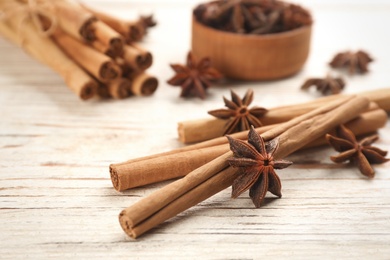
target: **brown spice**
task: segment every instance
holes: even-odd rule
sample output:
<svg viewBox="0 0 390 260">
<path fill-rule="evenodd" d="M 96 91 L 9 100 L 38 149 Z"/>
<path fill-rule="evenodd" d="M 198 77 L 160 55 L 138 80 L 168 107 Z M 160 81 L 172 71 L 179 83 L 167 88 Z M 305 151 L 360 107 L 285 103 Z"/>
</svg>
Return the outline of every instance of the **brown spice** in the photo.
<svg viewBox="0 0 390 260">
<path fill-rule="evenodd" d="M 259 127 L 263 125 L 259 119 L 261 117 L 267 112 L 267 109 L 260 107 L 252 107 L 250 110 L 248 107 L 253 100 L 253 90 L 249 89 L 243 98 L 241 100 L 235 92 L 231 90 L 231 101 L 223 97 L 225 105 L 228 109 L 220 109 L 209 111 L 207 113 L 221 119 L 228 119 L 228 120 L 225 126 L 225 130 L 223 135 L 242 131 L 249 130 L 251 124 L 255 127 Z"/>
<path fill-rule="evenodd" d="M 368 64 L 373 61 L 369 54 L 361 50 L 360 50 L 356 52 L 349 51 L 343 52 L 336 54 L 330 63 L 329 63 L 331 67 L 336 68 L 349 68 L 349 72 L 351 75 L 359 72 L 363 74 L 364 73 L 368 72 Z"/>
<path fill-rule="evenodd" d="M 286 3 L 281 1 L 269 0 L 233 0 L 229 1 L 215 1 L 200 5 L 194 10 L 194 14 L 199 21 L 204 24 L 217 29 L 237 33 L 262 34 L 282 32 L 294 29 L 306 25 L 312 25 L 312 19 L 310 13 L 298 5 Z"/>
<path fill-rule="evenodd" d="M 248 134 L 248 143 L 238 139 L 227 136 L 230 146 L 230 148 L 234 155 L 235 156 L 227 159 L 231 167 L 240 167 L 240 174 L 234 181 L 232 185 L 232 197 L 236 198 L 241 194 L 250 188 L 250 192 L 249 194 L 255 206 L 259 209 L 268 191 L 280 198 L 282 196 L 281 191 L 281 181 L 274 169 L 282 169 L 290 166 L 292 162 L 284 160 L 274 160 L 274 152 L 279 148 L 279 143 L 277 138 L 265 143 L 263 138 L 256 131 L 254 127 L 252 126 Z"/>
<path fill-rule="evenodd" d="M 179 86 L 182 88 L 181 97 L 196 96 L 200 97 L 203 100 L 206 96 L 206 89 L 210 86 L 210 82 L 222 78 L 222 75 L 215 69 L 211 66 L 211 62 L 209 58 L 203 58 L 199 61 L 196 60 L 193 54 L 190 51 L 187 56 L 187 61 L 186 65 L 176 64 L 171 64 L 172 69 L 176 72 L 176 75 L 167 81 L 168 84 L 175 86 Z"/>
<path fill-rule="evenodd" d="M 316 86 L 316 89 L 324 95 L 329 94 L 339 94 L 344 87 L 345 85 L 345 81 L 340 77 L 334 78 L 329 75 L 327 77 L 323 78 L 311 78 L 305 81 L 303 85 L 302 84 L 301 89 L 305 90 L 312 86 Z"/>
<path fill-rule="evenodd" d="M 328 134 L 326 136 L 328 143 L 337 151 L 341 153 L 336 156 L 330 156 L 331 160 L 336 163 L 342 163 L 348 160 L 352 162 L 356 163 L 361 173 L 366 176 L 372 178 L 374 177 L 375 173 L 374 169 L 372 168 L 370 164 L 380 164 L 389 161 L 390 159 L 385 158 L 387 151 L 384 151 L 376 147 L 370 145 L 378 139 L 378 135 L 373 135 L 365 138 L 358 142 L 355 136 L 352 131 L 345 127 L 346 126 L 341 125 L 336 131 L 336 137 Z"/>
<path fill-rule="evenodd" d="M 154 18 L 152 13 L 151 15 L 147 15 L 145 16 L 141 15 L 140 18 L 141 23 L 144 25 L 145 29 L 150 28 L 148 27 L 153 27 L 157 25 L 157 23 Z"/>
</svg>

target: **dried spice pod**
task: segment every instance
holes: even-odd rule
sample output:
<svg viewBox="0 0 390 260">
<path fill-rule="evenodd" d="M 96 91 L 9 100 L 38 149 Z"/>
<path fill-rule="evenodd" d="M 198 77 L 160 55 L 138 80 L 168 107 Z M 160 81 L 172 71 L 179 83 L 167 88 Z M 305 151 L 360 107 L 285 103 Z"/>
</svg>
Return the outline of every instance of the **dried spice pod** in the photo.
<svg viewBox="0 0 390 260">
<path fill-rule="evenodd" d="M 167 81 L 167 83 L 173 86 L 180 86 L 182 89 L 180 96 L 183 97 L 196 96 L 202 99 L 206 98 L 206 91 L 209 87 L 211 83 L 217 80 L 222 78 L 222 74 L 212 67 L 210 59 L 206 57 L 201 59 L 202 60 L 197 61 L 192 52 L 188 52 L 187 58 L 186 65 L 176 64 L 171 64 L 171 67 L 176 73 L 172 78 Z"/>
<path fill-rule="evenodd" d="M 349 74 L 361 73 L 363 74 L 368 72 L 368 64 L 374 60 L 370 56 L 367 52 L 360 50 L 355 52 L 349 51 L 341 52 L 335 55 L 334 57 L 329 64 L 331 67 L 336 68 L 346 68 L 349 70 Z"/>
<path fill-rule="evenodd" d="M 223 119 L 227 119 L 223 135 L 246 130 L 249 130 L 251 125 L 255 127 L 259 127 L 262 126 L 260 119 L 267 111 L 267 109 L 259 107 L 253 107 L 249 109 L 248 105 L 249 106 L 253 100 L 253 90 L 249 89 L 243 98 L 241 100 L 235 92 L 231 90 L 231 101 L 223 97 L 225 105 L 228 109 L 220 109 L 209 111 L 207 113 L 217 118 Z"/>
<path fill-rule="evenodd" d="M 336 163 L 342 163 L 346 161 L 350 161 L 356 164 L 362 174 L 372 179 L 375 175 L 375 172 L 371 165 L 372 164 L 381 164 L 390 161 L 390 159 L 386 158 L 387 152 L 380 149 L 370 145 L 374 142 L 380 138 L 376 134 L 365 138 L 360 141 L 357 140 L 354 134 L 351 130 L 347 128 L 342 124 L 336 131 L 336 136 L 328 134 L 326 136 L 327 142 L 337 151 L 341 153 L 336 156 L 331 156 L 331 160 Z"/>
<path fill-rule="evenodd" d="M 329 75 L 328 75 L 324 78 L 313 78 L 307 79 L 301 87 L 301 89 L 306 90 L 312 86 L 316 87 L 317 91 L 321 92 L 323 95 L 330 94 L 339 94 L 343 89 L 345 85 L 345 81 L 340 77 L 334 78 Z"/>
<path fill-rule="evenodd" d="M 292 162 L 284 160 L 274 160 L 274 154 L 280 145 L 277 138 L 266 143 L 259 133 L 258 134 L 253 126 L 252 126 L 248 134 L 248 142 L 247 142 L 227 136 L 230 145 L 230 149 L 235 156 L 227 159 L 231 167 L 238 167 L 240 170 L 240 175 L 233 181 L 232 188 L 232 197 L 236 198 L 241 194 L 250 188 L 249 194 L 256 208 L 260 207 L 268 191 L 280 198 L 282 196 L 281 191 L 281 182 L 274 169 L 282 169 L 290 166 Z"/>
</svg>

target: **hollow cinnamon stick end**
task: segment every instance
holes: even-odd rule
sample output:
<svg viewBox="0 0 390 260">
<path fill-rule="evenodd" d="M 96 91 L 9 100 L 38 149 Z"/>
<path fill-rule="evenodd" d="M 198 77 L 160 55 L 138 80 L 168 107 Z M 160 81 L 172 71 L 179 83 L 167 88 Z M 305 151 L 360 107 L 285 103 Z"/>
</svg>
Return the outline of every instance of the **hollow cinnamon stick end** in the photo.
<svg viewBox="0 0 390 260">
<path fill-rule="evenodd" d="M 112 52 L 112 55 L 115 57 L 123 56 L 124 50 L 124 42 L 122 38 L 113 38 L 112 40 L 111 38 L 110 45 L 111 46 L 110 48 Z"/>
<path fill-rule="evenodd" d="M 150 52 L 146 52 L 141 55 L 137 56 L 136 61 L 137 64 L 139 69 L 141 70 L 145 70 L 152 66 L 153 61 L 153 57 L 151 53 Z"/>
<path fill-rule="evenodd" d="M 111 164 L 109 167 L 110 175 L 113 186 L 117 191 L 121 191 L 119 178 L 118 175 L 118 174 L 115 168 L 115 165 Z"/>
<path fill-rule="evenodd" d="M 147 96 L 152 95 L 156 90 L 158 86 L 158 82 L 157 78 L 154 77 L 144 73 L 134 78 L 131 90 L 132 93 L 136 95 Z"/>
<path fill-rule="evenodd" d="M 153 77 L 151 77 L 144 81 L 144 82 L 142 86 L 141 87 L 141 94 L 144 96 L 148 96 L 153 94 L 156 90 L 158 86 L 158 82 L 157 78 Z"/>
<path fill-rule="evenodd" d="M 127 235 L 132 238 L 137 238 L 137 234 L 133 231 L 132 226 L 133 224 L 130 218 L 127 216 L 126 211 L 127 210 L 123 210 L 119 215 L 119 221 L 122 228 Z"/>
<path fill-rule="evenodd" d="M 122 99 L 127 97 L 130 96 L 130 89 L 132 84 L 131 81 L 125 78 L 119 78 L 109 83 L 108 88 L 111 97 L 112 97 L 116 99 Z"/>
<path fill-rule="evenodd" d="M 82 100 L 86 100 L 90 99 L 96 95 L 98 90 L 98 87 L 96 83 L 94 82 L 90 82 L 86 84 L 80 89 L 79 95 Z"/>
<path fill-rule="evenodd" d="M 96 38 L 94 26 L 93 24 L 96 22 L 97 22 L 97 18 L 93 16 L 92 16 L 84 22 L 84 23 L 80 28 L 79 33 L 82 38 L 88 42 L 90 42 L 96 40 Z"/>
<path fill-rule="evenodd" d="M 110 80 L 114 80 L 120 77 L 122 73 L 120 67 L 113 62 L 109 61 L 105 62 L 105 64 L 104 62 L 99 71 L 99 76 L 101 80 L 105 82 Z"/>
</svg>

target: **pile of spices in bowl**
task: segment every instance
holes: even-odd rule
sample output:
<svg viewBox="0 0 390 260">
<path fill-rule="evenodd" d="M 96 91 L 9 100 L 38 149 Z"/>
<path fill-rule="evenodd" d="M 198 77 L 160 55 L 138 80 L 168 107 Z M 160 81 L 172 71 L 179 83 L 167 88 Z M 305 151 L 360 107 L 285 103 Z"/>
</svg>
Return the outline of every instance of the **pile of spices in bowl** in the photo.
<svg viewBox="0 0 390 260">
<path fill-rule="evenodd" d="M 312 24 L 312 18 L 310 12 L 298 5 L 288 3 L 280 1 L 270 0 L 224 0 L 220 1 L 214 1 L 197 6 L 193 12 L 198 21 L 205 25 L 219 30 L 244 34 L 268 34 L 282 32 L 292 30 L 303 26 Z"/>
</svg>

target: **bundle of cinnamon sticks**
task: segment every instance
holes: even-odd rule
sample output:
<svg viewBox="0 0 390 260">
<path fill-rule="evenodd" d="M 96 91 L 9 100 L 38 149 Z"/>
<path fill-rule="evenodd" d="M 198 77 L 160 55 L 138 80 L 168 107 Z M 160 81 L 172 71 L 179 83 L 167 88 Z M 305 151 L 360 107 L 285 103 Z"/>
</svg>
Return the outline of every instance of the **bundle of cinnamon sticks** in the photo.
<svg viewBox="0 0 390 260">
<path fill-rule="evenodd" d="M 152 54 L 137 43 L 146 34 L 147 28 L 156 25 L 151 17 L 143 17 L 135 21 L 125 21 L 91 9 L 75 0 L 9 0 L 0 2 L 0 9 L 3 14 L 0 24 L 0 33 L 11 41 L 20 46 L 33 57 L 56 71 L 64 80 L 70 89 L 78 95 L 81 99 L 85 100 L 95 97 L 120 99 L 133 95 L 140 95 L 144 96 L 153 94 L 158 85 L 158 80 L 146 72 L 153 62 Z"/>
<path fill-rule="evenodd" d="M 203 142 L 166 152 L 145 157 L 132 159 L 125 162 L 110 165 L 110 174 L 114 188 L 119 191 L 170 179 L 180 178 L 125 209 L 119 214 L 119 221 L 124 231 L 131 237 L 136 238 L 161 223 L 232 185 L 233 181 L 237 176 L 237 170 L 229 165 L 226 159 L 233 155 L 229 150 L 227 137 L 220 137 Z M 389 88 L 374 92 L 368 92 L 353 96 L 337 96 L 331 99 L 308 103 L 295 105 L 286 110 L 280 109 L 280 113 L 275 112 L 276 115 L 285 117 L 285 122 L 261 127 L 255 130 L 261 134 L 263 139 L 268 141 L 278 137 L 280 146 L 276 153 L 274 158 L 282 158 L 300 149 L 322 145 L 326 143 L 324 135 L 333 131 L 339 124 L 344 124 L 357 135 L 364 135 L 374 132 L 385 125 L 387 121 L 390 101 Z M 247 140 L 248 130 L 230 135 L 235 139 Z"/>
</svg>

